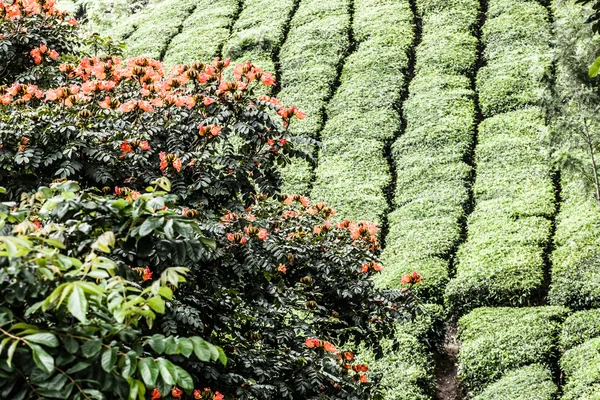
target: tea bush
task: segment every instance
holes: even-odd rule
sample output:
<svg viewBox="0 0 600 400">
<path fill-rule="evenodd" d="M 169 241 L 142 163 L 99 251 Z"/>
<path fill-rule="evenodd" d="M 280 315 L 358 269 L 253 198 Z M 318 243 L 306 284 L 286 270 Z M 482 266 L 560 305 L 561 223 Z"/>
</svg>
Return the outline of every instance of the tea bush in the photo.
<svg viewBox="0 0 600 400">
<path fill-rule="evenodd" d="M 561 350 L 566 351 L 589 340 L 600 336 L 600 310 L 596 309 L 576 312 L 568 317 L 563 324 L 560 339 Z"/>
<path fill-rule="evenodd" d="M 389 267 L 380 276 L 382 285 L 399 287 L 399 278 L 409 270 L 416 269 L 423 277 L 423 284 L 417 288 L 420 295 L 432 302 L 442 303 L 444 288 L 448 280 L 449 256 L 461 238 L 461 226 L 469 198 L 468 189 L 472 168 L 465 162 L 473 146 L 475 117 L 474 94 L 469 76 L 475 67 L 477 55 L 477 40 L 473 33 L 479 14 L 479 3 L 468 0 L 445 2 L 426 0 L 416 3 L 422 22 L 421 42 L 416 49 L 415 76 L 408 89 L 409 95 L 403 106 L 406 128 L 393 145 L 392 154 L 397 173 L 396 188 L 393 201 L 395 208 L 388 216 L 389 231 L 382 258 Z"/>
<path fill-rule="evenodd" d="M 586 399 L 584 398 L 593 399 L 598 395 L 600 389 L 600 385 L 598 381 L 600 374 L 600 338 L 595 338 L 588 341 L 567 351 L 560 360 L 560 364 L 565 377 L 565 383 L 563 387 L 563 399 L 567 400 Z"/>
<path fill-rule="evenodd" d="M 498 381 L 490 385 L 480 394 L 472 398 L 475 400 L 550 400 L 556 399 L 558 390 L 553 381 L 551 372 L 546 368 L 538 364 L 532 365 L 520 368 L 507 373 Z"/>
<path fill-rule="evenodd" d="M 510 371 L 531 364 L 539 364 L 550 368 L 557 359 L 558 339 L 561 325 L 569 310 L 561 307 L 544 307 L 512 308 L 500 307 L 498 308 L 478 308 L 460 319 L 458 336 L 461 346 L 459 357 L 459 376 L 466 390 L 474 394 L 479 394 L 489 385 L 497 381 Z"/>
</svg>

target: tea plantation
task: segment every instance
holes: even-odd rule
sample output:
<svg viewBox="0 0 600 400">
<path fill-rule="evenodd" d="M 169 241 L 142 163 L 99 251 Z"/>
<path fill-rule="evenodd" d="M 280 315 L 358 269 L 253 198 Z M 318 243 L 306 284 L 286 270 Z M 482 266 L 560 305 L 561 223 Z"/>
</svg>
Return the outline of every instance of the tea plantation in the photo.
<svg viewBox="0 0 600 400">
<path fill-rule="evenodd" d="M 600 129 L 598 83 L 587 78 L 587 69 L 600 52 L 600 41 L 584 22 L 591 9 L 566 0 L 63 0 L 58 4 L 79 16 L 87 30 L 110 35 L 126 44 L 125 57 L 144 55 L 162 60 L 168 66 L 221 57 L 240 63 L 249 60 L 275 75 L 276 86 L 260 89 L 302 109 L 309 118 L 291 123 L 291 133 L 300 139 L 299 146 L 314 156 L 314 163 L 298 158 L 283 168 L 284 190 L 322 201 L 337 210 L 336 219 L 369 220 L 380 226 L 381 256 L 385 269 L 373 279 L 381 288 L 403 288 L 402 276 L 417 270 L 423 282 L 415 287 L 423 313 L 400 327 L 396 337 L 384 343 L 383 356 L 366 349 L 360 358 L 383 376 L 379 386 L 386 400 L 466 399 L 507 400 L 600 399 L 600 207 L 580 174 L 555 162 L 556 147 L 551 138 L 567 123 L 574 127 L 585 113 L 587 130 Z M 448 340 L 457 340 L 459 351 L 453 355 L 447 348 Z M 449 373 L 442 366 L 444 357 L 458 367 Z M 586 90 L 587 101 L 579 101 L 577 89 Z M 573 70 L 573 59 L 580 60 L 579 70 Z"/>
</svg>

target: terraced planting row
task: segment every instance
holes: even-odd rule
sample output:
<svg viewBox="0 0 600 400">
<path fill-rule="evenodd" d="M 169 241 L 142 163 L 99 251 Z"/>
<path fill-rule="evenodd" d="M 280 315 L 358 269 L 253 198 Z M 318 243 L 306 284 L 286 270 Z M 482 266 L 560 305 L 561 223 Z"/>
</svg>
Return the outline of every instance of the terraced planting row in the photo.
<svg viewBox="0 0 600 400">
<path fill-rule="evenodd" d="M 442 303 L 443 290 L 448 279 L 450 255 L 461 238 L 462 224 L 469 199 L 469 188 L 472 168 L 467 162 L 474 143 L 476 109 L 470 76 L 474 73 L 477 62 L 479 3 L 475 0 L 455 0 L 450 2 L 434 0 L 419 0 L 416 5 L 422 21 L 422 40 L 416 50 L 415 76 L 409 87 L 409 96 L 404 105 L 405 130 L 391 148 L 397 175 L 393 202 L 396 209 L 387 216 L 389 227 L 383 259 L 387 267 L 381 277 L 381 283 L 387 286 L 398 287 L 403 274 L 416 270 L 423 275 L 422 295 L 429 301 Z"/>
<path fill-rule="evenodd" d="M 321 144 L 311 197 L 331 204 L 343 217 L 358 220 L 368 220 L 380 224 L 387 209 L 385 189 L 390 185 L 391 177 L 388 163 L 384 156 L 385 144 L 394 138 L 400 130 L 401 121 L 398 109 L 406 84 L 409 66 L 409 53 L 414 41 L 413 15 L 408 1 L 384 0 L 354 0 L 353 33 L 356 50 L 345 59 L 339 86 L 327 107 L 327 121 L 321 134 Z"/>
<path fill-rule="evenodd" d="M 541 295 L 544 282 L 544 253 L 551 239 L 552 219 L 556 210 L 555 191 L 550 163 L 543 150 L 542 135 L 546 129 L 544 110 L 539 106 L 542 102 L 551 66 L 550 43 L 551 36 L 548 9 L 535 1 L 507 0 L 490 0 L 483 32 L 485 66 L 480 69 L 477 76 L 477 89 L 484 120 L 479 127 L 478 143 L 475 150 L 476 176 L 473 190 L 475 207 L 468 220 L 468 233 L 466 242 L 460 246 L 457 256 L 456 276 L 449 283 L 446 292 L 446 302 L 452 311 L 462 313 L 479 306 L 509 305 L 520 306 L 531 304 Z"/>
<path fill-rule="evenodd" d="M 352 6 L 351 0 L 302 0 L 291 22 L 287 38 L 279 53 L 281 90 L 277 95 L 282 102 L 296 105 L 307 113 L 308 119 L 291 125 L 293 135 L 317 139 L 324 123 L 325 108 L 332 95 L 340 66 L 351 45 L 350 35 Z M 284 191 L 291 193 L 299 193 L 308 194 L 313 179 L 312 166 L 306 161 L 297 159 L 283 171 L 286 184 Z M 313 146 L 307 145 L 303 148 L 309 152 L 314 152 Z"/>
</svg>

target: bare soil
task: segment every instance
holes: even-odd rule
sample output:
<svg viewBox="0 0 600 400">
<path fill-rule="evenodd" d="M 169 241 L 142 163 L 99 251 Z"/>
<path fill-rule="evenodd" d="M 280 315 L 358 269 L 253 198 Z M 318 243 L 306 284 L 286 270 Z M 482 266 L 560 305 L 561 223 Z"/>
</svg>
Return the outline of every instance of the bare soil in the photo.
<svg viewBox="0 0 600 400">
<path fill-rule="evenodd" d="M 458 370 L 457 363 L 457 359 L 459 350 L 459 346 L 456 335 L 456 326 L 454 325 L 448 327 L 445 337 L 444 343 L 438 358 L 438 362 L 436 368 L 436 400 L 461 400 L 462 394 L 457 375 Z"/>
</svg>

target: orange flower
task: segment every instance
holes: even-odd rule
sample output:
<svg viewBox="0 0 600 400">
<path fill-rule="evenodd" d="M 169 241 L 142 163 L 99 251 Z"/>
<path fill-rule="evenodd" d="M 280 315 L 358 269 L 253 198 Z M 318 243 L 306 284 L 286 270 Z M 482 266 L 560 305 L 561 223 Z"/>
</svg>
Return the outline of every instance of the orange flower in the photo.
<svg viewBox="0 0 600 400">
<path fill-rule="evenodd" d="M 133 153 L 134 151 L 131 146 L 129 142 L 126 141 L 122 143 L 120 147 L 122 152 L 127 153 Z"/>
<path fill-rule="evenodd" d="M 156 400 L 161 398 L 162 397 L 158 389 L 156 388 L 154 388 L 151 395 L 151 400 Z"/>
<path fill-rule="evenodd" d="M 59 54 L 56 50 L 52 49 L 49 55 L 49 57 L 54 60 L 55 60 L 59 58 Z"/>
<path fill-rule="evenodd" d="M 142 277 L 143 280 L 146 281 L 152 279 L 152 276 L 153 274 L 147 265 L 144 269 Z"/>
<path fill-rule="evenodd" d="M 69 24 L 73 26 L 77 26 L 78 25 L 78 21 L 73 17 L 68 21 Z"/>
<path fill-rule="evenodd" d="M 126 113 L 133 111 L 137 106 L 137 102 L 135 101 L 131 101 L 124 103 L 122 106 L 122 110 L 125 114 Z"/>
<path fill-rule="evenodd" d="M 171 395 L 175 398 L 180 400 L 183 393 L 183 391 L 182 390 L 176 387 L 173 387 L 172 392 L 171 390 Z"/>
<path fill-rule="evenodd" d="M 404 275 L 401 280 L 402 285 L 403 284 L 421 284 L 422 280 L 422 277 L 418 272 L 414 271 L 413 273 Z"/>
<path fill-rule="evenodd" d="M 258 233 L 257 236 L 259 240 L 266 240 L 266 239 L 268 236 L 268 231 L 266 229 L 262 228 L 260 228 Z"/>
<path fill-rule="evenodd" d="M 173 161 L 172 165 L 177 172 L 181 172 L 180 171 L 182 167 L 182 163 L 181 159 L 177 158 Z"/>
<path fill-rule="evenodd" d="M 321 344 L 319 340 L 315 338 L 307 338 L 305 341 L 305 343 L 306 347 L 311 348 L 309 349 L 321 347 Z"/>
<path fill-rule="evenodd" d="M 336 347 L 332 344 L 329 342 L 325 342 L 324 345 L 325 352 L 326 351 L 330 353 L 336 353 L 337 351 Z"/>
<path fill-rule="evenodd" d="M 351 352 L 347 351 L 343 353 L 343 358 L 347 361 L 352 361 L 354 358 L 354 354 Z"/>
<path fill-rule="evenodd" d="M 201 399 L 202 395 L 202 393 L 199 389 L 195 389 L 193 393 L 194 399 Z"/>
<path fill-rule="evenodd" d="M 231 233 L 227 233 L 226 236 L 229 241 L 232 242 L 235 240 L 234 235 Z"/>
<path fill-rule="evenodd" d="M 366 383 L 368 380 L 367 375 L 360 375 L 360 378 L 359 379 L 361 383 Z"/>
<path fill-rule="evenodd" d="M 278 269 L 278 271 L 284 274 L 286 274 L 287 270 L 286 266 L 283 264 L 279 264 Z"/>
<path fill-rule="evenodd" d="M 168 164 L 166 160 L 166 154 L 165 152 L 161 152 L 160 151 L 159 156 L 161 162 L 160 165 L 160 169 L 161 171 L 167 168 Z"/>
<path fill-rule="evenodd" d="M 261 82 L 266 86 L 272 86 L 276 83 L 275 82 L 274 78 L 271 73 L 267 72 L 263 72 L 262 76 L 261 77 Z"/>
<path fill-rule="evenodd" d="M 145 151 L 150 150 L 151 150 L 151 148 L 148 142 L 148 141 L 143 140 L 145 141 L 141 141 L 139 145 L 140 149 Z"/>
<path fill-rule="evenodd" d="M 216 393 L 215 391 L 215 395 L 213 400 L 223 400 L 224 398 L 224 397 L 221 393 L 217 391 Z"/>
</svg>

